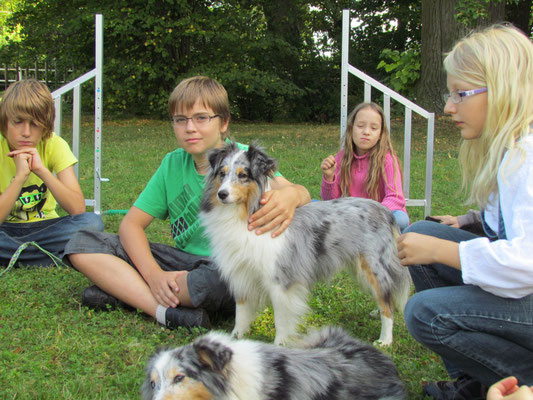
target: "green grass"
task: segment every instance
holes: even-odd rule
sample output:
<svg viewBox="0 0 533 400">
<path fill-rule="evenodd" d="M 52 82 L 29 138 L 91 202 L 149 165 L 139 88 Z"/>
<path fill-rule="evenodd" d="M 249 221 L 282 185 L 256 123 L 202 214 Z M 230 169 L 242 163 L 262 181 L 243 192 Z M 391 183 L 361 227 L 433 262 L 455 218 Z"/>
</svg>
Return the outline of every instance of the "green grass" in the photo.
<svg viewBox="0 0 533 400">
<path fill-rule="evenodd" d="M 94 312 L 80 306 L 80 292 L 91 283 L 75 270 L 62 268 L 17 268 L 0 277 L 0 388 L 4 399 L 137 399 L 146 360 L 158 346 L 177 346 L 189 342 L 206 331 L 166 330 L 143 314 L 120 309 L 108 312 Z M 175 140 L 168 123 L 160 121 L 126 120 L 105 123 L 103 128 L 102 175 L 111 181 L 102 185 L 102 210 L 129 208 L 159 164 L 164 154 L 175 149 Z M 246 144 L 256 138 L 279 162 L 280 170 L 287 179 L 307 186 L 313 198 L 319 198 L 321 177 L 319 166 L 325 156 L 338 150 L 339 128 L 334 125 L 235 124 L 231 126 L 232 137 Z M 372 299 L 358 290 L 346 275 L 341 274 L 329 282 L 316 285 L 311 301 L 312 312 L 307 316 L 302 329 L 332 324 L 341 326 L 354 336 L 370 342 L 379 337 L 380 321 L 368 316 L 374 307 Z M 446 121 L 438 120 L 436 124 L 436 144 L 433 180 L 433 214 L 458 214 L 466 211 L 457 192 L 459 177 L 456 158 L 458 135 Z M 386 352 L 395 362 L 408 389 L 410 399 L 420 398 L 420 381 L 447 378 L 439 358 L 412 339 L 406 329 L 401 315 L 396 315 L 395 342 Z M 422 196 L 425 170 L 425 125 L 414 121 L 411 190 L 412 197 Z M 86 197 L 92 198 L 92 121 L 86 120 L 83 125 L 80 181 Z M 272 341 L 275 336 L 271 310 L 265 310 L 253 327 L 251 338 Z M 155 220 L 148 229 L 149 240 L 171 244 L 168 222 Z M 104 215 L 106 231 L 116 232 L 122 215 Z M 402 121 L 393 121 L 393 139 L 401 154 L 402 136 Z M 423 218 L 423 210 L 418 207 L 408 209 L 412 221 Z M 230 331 L 233 321 L 220 321 L 214 328 Z"/>
</svg>

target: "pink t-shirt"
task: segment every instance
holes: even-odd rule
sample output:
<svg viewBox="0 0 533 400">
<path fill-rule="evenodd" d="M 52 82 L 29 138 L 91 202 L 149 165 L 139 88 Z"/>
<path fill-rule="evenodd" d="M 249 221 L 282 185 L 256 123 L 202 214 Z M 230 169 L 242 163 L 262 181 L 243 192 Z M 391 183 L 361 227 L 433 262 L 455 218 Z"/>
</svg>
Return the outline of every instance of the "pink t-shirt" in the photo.
<svg viewBox="0 0 533 400">
<path fill-rule="evenodd" d="M 378 193 L 379 197 L 378 201 L 392 211 L 399 210 L 403 211 L 407 213 L 405 205 L 406 203 L 403 193 L 401 176 L 397 159 L 388 152 L 385 159 L 385 170 L 386 180 L 382 178 L 379 184 Z M 356 197 L 370 198 L 365 186 L 365 179 L 368 172 L 370 161 L 369 152 L 362 156 L 355 155 L 351 167 L 351 182 L 349 190 L 349 196 Z M 321 188 L 321 196 L 322 200 L 328 200 L 340 198 L 342 195 L 340 184 L 340 168 L 342 157 L 344 152 L 342 149 L 335 157 L 337 165 L 333 182 L 327 182 L 323 177 Z M 394 170 L 396 166 L 397 173 L 395 178 Z"/>
</svg>

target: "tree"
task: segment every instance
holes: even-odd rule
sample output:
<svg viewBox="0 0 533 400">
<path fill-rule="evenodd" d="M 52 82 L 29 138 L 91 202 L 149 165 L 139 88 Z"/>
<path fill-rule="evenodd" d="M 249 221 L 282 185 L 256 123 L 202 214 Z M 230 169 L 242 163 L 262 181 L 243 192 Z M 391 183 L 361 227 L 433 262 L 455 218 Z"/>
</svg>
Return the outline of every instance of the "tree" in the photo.
<svg viewBox="0 0 533 400">
<path fill-rule="evenodd" d="M 513 23 L 517 27 L 530 36 L 533 35 L 533 0 L 514 0 L 516 1 L 511 1 L 506 5 L 505 18 L 508 21 Z"/>
<path fill-rule="evenodd" d="M 22 25 L 22 44 L 10 43 L 10 53 L 15 61 L 31 60 L 37 57 L 58 61 L 59 66 L 73 66 L 83 73 L 94 66 L 94 13 L 104 13 L 104 105 L 107 111 L 126 111 L 132 114 L 166 116 L 166 103 L 169 93 L 182 78 L 195 74 L 209 75 L 219 80 L 229 92 L 233 115 L 241 118 L 266 120 L 295 118 L 307 120 L 325 110 L 338 113 L 322 102 L 310 99 L 330 88 L 319 78 L 330 66 L 330 61 L 316 52 L 308 1 L 232 0 L 219 1 L 203 0 L 118 0 L 111 2 L 100 0 L 40 0 L 32 2 L 23 2 L 23 7 L 8 20 L 10 26 Z"/>
<path fill-rule="evenodd" d="M 447 92 L 446 85 L 446 76 L 442 65 L 443 55 L 452 49 L 455 42 L 464 36 L 474 27 L 482 27 L 504 19 L 505 11 L 505 1 L 489 2 L 485 0 L 422 0 L 421 66 L 420 77 L 416 88 L 418 104 L 432 112 L 443 112 L 444 103 L 442 95 Z"/>
</svg>

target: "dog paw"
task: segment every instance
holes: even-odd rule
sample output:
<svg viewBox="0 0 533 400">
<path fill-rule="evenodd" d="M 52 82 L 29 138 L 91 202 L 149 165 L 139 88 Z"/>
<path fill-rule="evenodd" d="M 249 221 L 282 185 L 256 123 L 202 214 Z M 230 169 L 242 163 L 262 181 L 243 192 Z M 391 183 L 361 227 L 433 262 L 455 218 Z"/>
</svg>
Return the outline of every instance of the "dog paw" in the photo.
<svg viewBox="0 0 533 400">
<path fill-rule="evenodd" d="M 242 339 L 244 336 L 246 332 L 241 331 L 236 329 L 234 329 L 231 334 L 231 337 L 238 339 Z"/>
<path fill-rule="evenodd" d="M 383 340 L 379 339 L 373 342 L 373 346 L 378 347 L 389 347 L 392 343 L 392 339 L 390 340 Z"/>
</svg>

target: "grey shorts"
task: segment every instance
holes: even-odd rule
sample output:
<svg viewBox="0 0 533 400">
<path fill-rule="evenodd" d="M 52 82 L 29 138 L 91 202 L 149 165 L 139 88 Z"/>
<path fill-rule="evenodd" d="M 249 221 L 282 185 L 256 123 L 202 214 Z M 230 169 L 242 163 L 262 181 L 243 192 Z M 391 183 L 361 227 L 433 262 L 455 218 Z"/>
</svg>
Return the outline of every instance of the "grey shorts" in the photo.
<svg viewBox="0 0 533 400">
<path fill-rule="evenodd" d="M 216 266 L 209 257 L 193 255 L 167 245 L 156 243 L 149 243 L 152 255 L 161 268 L 166 271 L 179 271 L 184 270 L 189 271 L 187 278 L 187 285 L 193 306 L 203 308 L 210 312 L 234 313 L 235 304 L 229 289 L 221 278 Z M 136 269 L 133 263 L 120 242 L 118 235 L 108 233 L 92 231 L 79 231 L 70 239 L 65 248 L 65 255 L 80 253 L 101 253 L 113 255 L 125 261 Z"/>
</svg>

